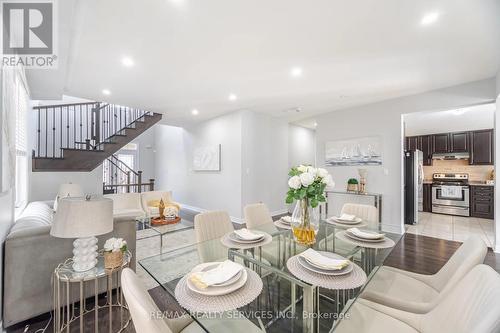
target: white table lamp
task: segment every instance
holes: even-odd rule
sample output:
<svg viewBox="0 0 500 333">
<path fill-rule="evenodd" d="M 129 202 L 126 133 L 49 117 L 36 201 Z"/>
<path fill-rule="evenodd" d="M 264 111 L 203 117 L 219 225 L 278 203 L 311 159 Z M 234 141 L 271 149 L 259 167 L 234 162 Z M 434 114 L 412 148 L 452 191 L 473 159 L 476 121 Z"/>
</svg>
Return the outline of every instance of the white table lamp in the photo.
<svg viewBox="0 0 500 333">
<path fill-rule="evenodd" d="M 113 230 L 113 200 L 105 198 L 62 197 L 59 201 L 58 208 L 55 215 L 50 234 L 55 237 L 62 238 L 77 238 L 73 243 L 73 270 L 81 272 L 94 268 L 97 262 L 98 249 L 96 236 L 108 233 Z"/>
</svg>

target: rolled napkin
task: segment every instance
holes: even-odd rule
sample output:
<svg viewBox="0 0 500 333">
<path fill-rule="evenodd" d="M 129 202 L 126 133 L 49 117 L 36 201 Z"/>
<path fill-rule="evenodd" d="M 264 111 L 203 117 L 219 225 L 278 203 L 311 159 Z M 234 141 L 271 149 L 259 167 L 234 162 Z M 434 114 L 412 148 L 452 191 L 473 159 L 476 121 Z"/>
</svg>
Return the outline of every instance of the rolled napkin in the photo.
<svg viewBox="0 0 500 333">
<path fill-rule="evenodd" d="M 207 271 L 198 272 L 192 273 L 189 277 L 190 281 L 199 289 L 205 289 L 209 287 L 214 285 L 223 283 L 227 281 L 233 277 L 240 272 L 244 268 L 241 265 L 229 260 L 225 260 L 216 267 Z"/>
<path fill-rule="evenodd" d="M 328 270 L 340 270 L 349 265 L 349 260 L 345 259 L 336 259 L 327 257 L 319 253 L 313 249 L 310 248 L 300 254 L 301 258 L 302 257 L 312 264 L 320 268 Z"/>
<path fill-rule="evenodd" d="M 386 235 L 382 233 L 370 232 L 360 230 L 357 228 L 351 228 L 346 231 L 349 233 L 360 238 L 368 239 L 372 239 L 374 240 L 383 238 Z"/>
<path fill-rule="evenodd" d="M 255 233 L 245 228 L 241 228 L 243 229 L 235 230 L 234 232 L 240 239 L 249 241 L 256 240 L 263 238 L 263 236 L 264 235 Z"/>
<path fill-rule="evenodd" d="M 284 223 L 289 224 L 293 221 L 292 220 L 291 216 L 285 216 L 281 217 L 281 219 Z"/>
<path fill-rule="evenodd" d="M 344 213 L 343 215 L 342 213 L 340 217 L 338 217 L 338 220 L 350 221 L 354 221 L 356 220 L 356 216 L 355 215 L 347 214 Z"/>
</svg>

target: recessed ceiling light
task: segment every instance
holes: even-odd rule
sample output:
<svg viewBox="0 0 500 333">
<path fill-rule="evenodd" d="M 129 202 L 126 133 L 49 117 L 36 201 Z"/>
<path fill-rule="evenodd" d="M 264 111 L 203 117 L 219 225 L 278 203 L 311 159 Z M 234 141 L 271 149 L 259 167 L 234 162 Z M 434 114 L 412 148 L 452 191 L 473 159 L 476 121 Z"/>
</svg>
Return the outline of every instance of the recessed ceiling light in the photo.
<svg viewBox="0 0 500 333">
<path fill-rule="evenodd" d="M 318 126 L 318 123 L 316 122 L 314 122 L 313 126 L 316 127 Z"/>
<path fill-rule="evenodd" d="M 230 94 L 228 97 L 228 98 L 230 101 L 234 101 L 237 100 L 237 95 L 233 94 Z"/>
<path fill-rule="evenodd" d="M 102 92 L 102 94 L 106 95 L 110 95 L 111 93 L 111 91 L 107 89 L 103 89 Z"/>
<path fill-rule="evenodd" d="M 126 67 L 130 67 L 134 66 L 134 62 L 132 58 L 126 56 L 122 58 L 122 65 Z"/>
<path fill-rule="evenodd" d="M 293 67 L 290 72 L 290 75 L 293 77 L 299 77 L 301 76 L 303 72 L 302 68 L 298 67 Z"/>
<path fill-rule="evenodd" d="M 197 114 L 198 116 L 199 112 L 197 109 L 193 109 L 191 112 L 191 114 L 196 116 Z"/>
<path fill-rule="evenodd" d="M 438 12 L 431 12 L 424 15 L 421 21 L 421 25 L 426 26 L 432 24 L 436 22 L 440 15 Z"/>
</svg>

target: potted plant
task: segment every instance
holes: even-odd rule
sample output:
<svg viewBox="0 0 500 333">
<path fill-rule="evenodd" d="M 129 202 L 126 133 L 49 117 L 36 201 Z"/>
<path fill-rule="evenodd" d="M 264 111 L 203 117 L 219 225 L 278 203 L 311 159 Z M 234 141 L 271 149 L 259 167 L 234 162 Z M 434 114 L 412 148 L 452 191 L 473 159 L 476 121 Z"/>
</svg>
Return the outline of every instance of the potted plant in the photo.
<svg viewBox="0 0 500 333">
<path fill-rule="evenodd" d="M 121 238 L 110 238 L 105 242 L 104 247 L 104 264 L 106 269 L 113 269 L 122 266 L 123 262 L 123 253 L 127 251 L 127 245 L 126 241 Z"/>
<path fill-rule="evenodd" d="M 326 187 L 333 187 L 334 183 L 331 176 L 326 169 L 320 168 L 315 168 L 311 166 L 300 165 L 292 168 L 289 172 L 290 177 L 288 182 L 289 188 L 286 198 L 286 203 L 291 204 L 295 201 L 297 201 L 292 217 L 291 225 L 295 241 L 300 244 L 307 245 L 311 245 L 315 243 L 316 239 L 316 235 L 319 228 L 319 216 L 318 207 L 320 203 L 327 201 L 324 194 Z"/>
<path fill-rule="evenodd" d="M 358 180 L 354 178 L 350 178 L 347 183 L 347 191 L 350 192 L 357 192 L 358 190 Z"/>
</svg>

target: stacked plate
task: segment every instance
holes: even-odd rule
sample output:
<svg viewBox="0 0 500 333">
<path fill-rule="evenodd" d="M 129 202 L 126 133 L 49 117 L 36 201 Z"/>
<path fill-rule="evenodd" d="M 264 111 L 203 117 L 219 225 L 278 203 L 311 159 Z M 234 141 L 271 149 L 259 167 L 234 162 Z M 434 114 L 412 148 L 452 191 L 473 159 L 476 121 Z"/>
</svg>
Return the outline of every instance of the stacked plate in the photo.
<svg viewBox="0 0 500 333">
<path fill-rule="evenodd" d="M 306 269 L 315 273 L 334 276 L 335 275 L 344 275 L 352 272 L 353 268 L 353 264 L 342 256 L 329 252 L 320 251 L 316 251 L 309 249 L 303 253 L 298 256 L 298 261 L 301 266 Z M 314 255 L 318 260 L 311 260 L 310 256 L 305 255 L 307 251 L 311 251 L 315 252 Z M 342 262 L 347 264 L 340 267 L 332 267 L 337 264 Z"/>
<path fill-rule="evenodd" d="M 291 216 L 284 216 L 280 218 L 280 222 L 283 224 L 288 226 L 291 225 L 292 220 Z"/>
<path fill-rule="evenodd" d="M 372 243 L 383 242 L 385 239 L 385 234 L 379 233 L 372 231 L 365 230 L 361 230 L 357 228 L 351 228 L 347 230 L 346 229 L 345 235 L 350 238 L 354 240 L 365 242 L 374 242 Z"/>
<path fill-rule="evenodd" d="M 346 217 L 343 215 L 339 217 L 335 216 L 333 216 L 328 219 L 328 221 L 334 222 L 339 224 L 348 225 L 357 225 L 361 223 L 362 221 L 362 219 L 358 217 L 350 215 Z"/>
<path fill-rule="evenodd" d="M 253 231 L 243 228 L 244 229 L 236 230 L 228 235 L 228 238 L 232 241 L 236 243 L 247 244 L 251 244 L 261 242 L 265 237 L 265 233 Z"/>
<path fill-rule="evenodd" d="M 188 274 L 187 285 L 190 290 L 196 293 L 208 296 L 219 296 L 231 293 L 239 289 L 245 285 L 248 277 L 246 269 L 241 265 L 228 260 L 224 262 L 216 262 L 204 263 L 197 266 Z"/>
</svg>

